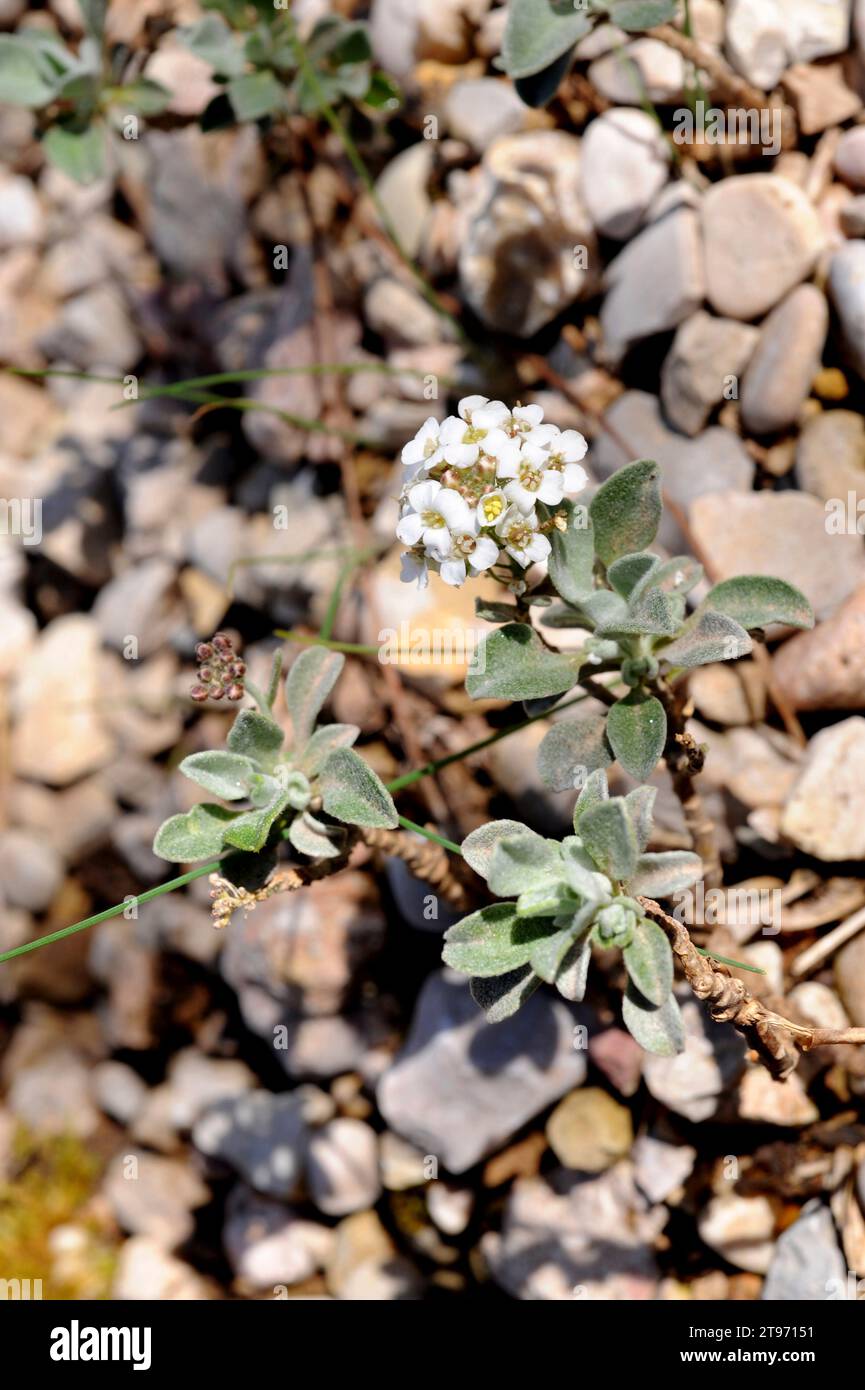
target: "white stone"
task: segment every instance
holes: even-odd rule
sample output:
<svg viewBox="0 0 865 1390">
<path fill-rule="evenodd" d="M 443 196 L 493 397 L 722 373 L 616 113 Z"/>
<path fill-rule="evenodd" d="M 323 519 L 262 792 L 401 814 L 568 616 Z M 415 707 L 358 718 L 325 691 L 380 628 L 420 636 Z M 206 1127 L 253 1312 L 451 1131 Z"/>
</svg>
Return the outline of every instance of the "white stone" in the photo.
<svg viewBox="0 0 865 1390">
<path fill-rule="evenodd" d="M 607 100 L 622 105 L 640 106 L 647 99 L 652 102 L 667 103 L 681 99 L 685 77 L 685 66 L 683 56 L 662 41 L 648 37 L 641 37 L 608 52 L 591 63 L 588 72 L 589 79 Z"/>
<path fill-rule="evenodd" d="M 607 270 L 606 281 L 607 292 L 601 311 L 605 351 L 612 359 L 621 356 L 631 344 L 649 336 L 674 328 L 698 308 L 704 296 L 705 280 L 698 216 L 690 209 L 683 206 L 648 226 L 616 257 Z"/>
<path fill-rule="evenodd" d="M 786 804 L 781 822 L 782 832 L 799 848 L 825 862 L 865 859 L 865 718 L 854 716 L 817 733 L 809 743 L 805 764 Z"/>
<path fill-rule="evenodd" d="M 610 110 L 591 122 L 583 136 L 580 184 L 583 200 L 597 230 L 604 235 L 619 240 L 627 239 L 636 231 L 652 201 L 667 181 L 670 164 L 667 144 L 653 119 L 641 110 L 625 107 Z"/>
<path fill-rule="evenodd" d="M 374 1131 L 359 1119 L 339 1117 L 315 1132 L 310 1141 L 307 1160 L 307 1180 L 313 1202 L 327 1216 L 341 1216 L 370 1207 L 376 1202 L 381 1190 L 378 1166 L 377 1140 Z"/>
<path fill-rule="evenodd" d="M 765 1196 L 745 1197 L 732 1193 L 714 1197 L 698 1218 L 698 1230 L 703 1241 L 730 1262 L 741 1269 L 760 1274 L 766 1273 L 772 1260 L 774 1245 L 773 1239 L 775 1222 L 772 1206 Z"/>
<path fill-rule="evenodd" d="M 705 252 L 707 296 L 717 313 L 748 321 L 768 311 L 791 289 L 811 273 L 825 238 L 817 213 L 804 192 L 786 178 L 766 173 L 730 177 L 713 185 L 702 198 L 702 221 Z"/>
</svg>

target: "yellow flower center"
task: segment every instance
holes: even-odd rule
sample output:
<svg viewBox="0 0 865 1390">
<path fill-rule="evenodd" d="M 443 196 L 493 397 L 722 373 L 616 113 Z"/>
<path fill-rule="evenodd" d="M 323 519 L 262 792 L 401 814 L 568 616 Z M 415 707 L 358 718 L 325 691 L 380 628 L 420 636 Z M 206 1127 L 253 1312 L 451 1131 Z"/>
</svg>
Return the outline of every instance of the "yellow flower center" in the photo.
<svg viewBox="0 0 865 1390">
<path fill-rule="evenodd" d="M 441 514 L 433 510 L 429 510 L 422 513 L 422 521 L 425 528 L 434 528 L 441 527 L 445 525 L 444 519 Z"/>
<path fill-rule="evenodd" d="M 487 525 L 493 524 L 503 512 L 503 502 L 501 496 L 493 495 L 482 500 L 481 507 Z"/>
</svg>

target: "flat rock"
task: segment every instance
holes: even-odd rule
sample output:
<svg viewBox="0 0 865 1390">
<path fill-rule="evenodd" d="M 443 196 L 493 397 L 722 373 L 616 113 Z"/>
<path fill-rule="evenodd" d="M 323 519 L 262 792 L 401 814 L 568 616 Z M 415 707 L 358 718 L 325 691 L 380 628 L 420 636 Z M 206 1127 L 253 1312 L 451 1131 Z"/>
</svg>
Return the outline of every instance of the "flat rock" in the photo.
<svg viewBox="0 0 865 1390">
<path fill-rule="evenodd" d="M 862 859 L 865 855 L 865 718 L 855 716 L 820 731 L 810 741 L 802 771 L 785 806 L 781 821 L 781 832 L 800 849 L 826 862 Z"/>
<path fill-rule="evenodd" d="M 728 0 L 726 8 L 726 51 L 736 70 L 757 86 L 769 90 L 775 87 L 789 62 L 808 62 L 813 59 L 842 53 L 849 44 L 850 0 L 822 0 L 818 5 L 812 0 Z"/>
<path fill-rule="evenodd" d="M 104 641 L 127 656 L 132 649 L 136 658 L 151 655 L 164 645 L 178 625 L 181 612 L 176 596 L 175 585 L 176 572 L 174 563 L 159 557 L 154 557 L 124 570 L 100 590 L 92 610 Z M 134 642 L 134 647 L 130 648 L 130 637 Z"/>
<path fill-rule="evenodd" d="M 835 150 L 834 163 L 836 171 L 846 183 L 857 190 L 865 188 L 865 128 L 858 125 L 842 133 Z"/>
<path fill-rule="evenodd" d="M 702 221 L 706 271 L 706 294 L 717 313 L 741 320 L 751 320 L 770 310 L 795 286 L 811 273 L 823 244 L 823 234 L 818 215 L 804 192 L 787 178 L 772 174 L 753 174 L 726 178 L 707 189 L 702 201 Z"/>
<path fill-rule="evenodd" d="M 420 294 L 415 288 L 394 277 L 382 276 L 369 287 L 364 298 L 364 315 L 371 329 L 382 336 L 388 344 L 399 346 L 427 346 L 437 343 L 443 335 L 444 320 Z"/>
<path fill-rule="evenodd" d="M 361 1120 L 339 1117 L 318 1129 L 310 1140 L 307 1162 L 307 1180 L 311 1198 L 320 1211 L 329 1216 L 341 1216 L 373 1206 L 381 1192 L 378 1162 L 377 1138 L 374 1131 Z"/>
<path fill-rule="evenodd" d="M 727 726 L 745 726 L 764 719 L 766 711 L 766 693 L 759 671 L 753 662 L 739 660 L 735 663 L 717 662 L 695 669 L 689 674 L 688 689 L 700 717 Z"/>
<path fill-rule="evenodd" d="M 681 1006 L 686 1038 L 684 1051 L 671 1058 L 647 1054 L 644 1064 L 644 1076 L 650 1093 L 670 1109 L 695 1123 L 708 1119 L 715 1114 L 724 1096 L 735 1083 L 745 1067 L 745 1045 L 733 1029 L 713 1023 L 703 1007 L 686 996 Z"/>
<path fill-rule="evenodd" d="M 302 1282 L 323 1268 L 331 1257 L 336 1241 L 335 1233 L 325 1226 L 304 1218 L 290 1207 L 264 1198 L 241 1183 L 236 1185 L 228 1199 L 223 1237 L 226 1254 L 237 1277 L 252 1287 L 277 1293 L 280 1287 Z"/>
<path fill-rule="evenodd" d="M 629 1152 L 633 1141 L 633 1129 L 630 1111 L 598 1087 L 573 1091 L 557 1105 L 547 1122 L 546 1132 L 551 1148 L 564 1168 L 596 1173 L 604 1171 Z"/>
<path fill-rule="evenodd" d="M 471 1188 L 460 1187 L 437 1180 L 429 1184 L 426 1194 L 428 1211 L 433 1222 L 445 1235 L 455 1236 L 461 1234 L 466 1228 L 471 1218 L 475 1200 L 475 1195 Z"/>
<path fill-rule="evenodd" d="M 619 240 L 626 240 L 637 230 L 652 202 L 669 177 L 670 162 L 668 148 L 654 120 L 643 111 L 627 107 L 609 110 L 590 123 L 583 137 L 580 171 L 580 186 L 584 203 L 597 230 L 603 235 Z"/>
<path fill-rule="evenodd" d="M 9 903 L 32 912 L 41 912 L 49 906 L 63 880 L 63 863 L 53 844 L 21 829 L 11 828 L 0 832 L 0 880 L 4 896 Z"/>
<path fill-rule="evenodd" d="M 620 357 L 633 342 L 676 327 L 699 307 L 705 293 L 705 277 L 698 216 L 692 209 L 682 205 L 646 227 L 609 265 L 605 279 L 606 294 L 600 314 L 604 337 L 604 350 L 613 359 Z"/>
<path fill-rule="evenodd" d="M 771 1264 L 773 1253 L 775 1220 L 771 1204 L 765 1196 L 746 1197 L 731 1193 L 713 1198 L 699 1216 L 697 1224 L 701 1239 L 724 1258 L 741 1269 L 764 1275 Z"/>
<path fill-rule="evenodd" d="M 685 66 L 682 56 L 669 46 L 654 38 L 640 37 L 597 58 L 589 65 L 588 79 L 607 100 L 621 105 L 640 106 L 646 101 L 665 103 L 678 101 L 682 95 L 685 76 Z"/>
<path fill-rule="evenodd" d="M 797 586 L 810 601 L 819 619 L 832 614 L 862 581 L 865 570 L 859 536 L 827 535 L 823 505 L 815 498 L 794 491 L 745 494 L 731 491 L 706 493 L 691 504 L 689 519 L 698 553 L 706 556 L 713 575 L 717 581 L 741 574 L 764 574 L 778 576 Z"/>
<path fill-rule="evenodd" d="M 110 1297 L 116 1301 L 209 1301 L 217 1296 L 213 1287 L 192 1267 L 168 1252 L 158 1241 L 147 1235 L 136 1235 L 122 1243 L 119 1255 Z"/>
<path fill-rule="evenodd" d="M 776 685 L 793 708 L 799 710 L 837 709 L 854 710 L 865 708 L 865 585 L 861 585 L 833 616 L 809 632 L 798 633 L 775 652 L 772 659 L 773 674 Z"/>
<path fill-rule="evenodd" d="M 531 111 L 521 100 L 511 82 L 494 78 L 481 77 L 464 79 L 454 83 L 447 93 L 444 110 L 448 128 L 452 136 L 467 143 L 478 153 L 482 153 L 499 137 L 516 133 L 524 129 Z"/>
<path fill-rule="evenodd" d="M 865 935 L 860 933 L 842 947 L 837 953 L 834 963 L 835 982 L 844 1008 L 854 1026 L 861 1027 L 865 1026 Z"/>
<path fill-rule="evenodd" d="M 586 1058 L 573 1047 L 574 1014 L 544 991 L 534 994 L 512 1019 L 490 1026 L 470 995 L 468 983 L 442 971 L 428 979 L 420 994 L 405 1047 L 385 1073 L 378 1086 L 379 1107 L 389 1127 L 434 1156 L 451 1172 L 459 1174 L 499 1147 L 530 1118 L 585 1078 Z"/>
<path fill-rule="evenodd" d="M 741 394 L 741 417 L 743 425 L 750 434 L 763 435 L 779 432 L 795 424 L 820 364 L 829 324 L 828 309 L 824 295 L 812 284 L 799 285 L 770 313 L 762 326 L 759 340 L 744 376 Z"/>
<path fill-rule="evenodd" d="M 806 422 L 798 442 L 795 467 L 797 479 L 802 489 L 826 501 L 839 499 L 847 506 L 849 492 L 854 494 L 854 505 L 865 499 L 865 421 L 859 413 L 849 410 L 838 409 L 821 412 Z"/>
<path fill-rule="evenodd" d="M 237 1170 L 249 1184 L 265 1195 L 286 1199 L 291 1197 L 299 1188 L 308 1145 L 309 1133 L 307 1118 L 310 1108 L 321 1094 L 308 1087 L 300 1087 L 287 1095 L 258 1091 L 216 1102 L 199 1117 L 192 1131 L 193 1142 L 202 1153 Z"/>
<path fill-rule="evenodd" d="M 685 1183 L 692 1173 L 697 1157 L 697 1150 L 688 1144 L 675 1144 L 645 1132 L 637 1138 L 633 1146 L 632 1155 L 636 1185 L 651 1203 L 659 1203 L 665 1201 Z"/>
<path fill-rule="evenodd" d="M 765 1301 L 782 1301 L 787 1302 L 810 1301 L 821 1302 L 829 1298 L 846 1298 L 847 1262 L 839 1246 L 831 1213 L 820 1201 L 814 1200 L 805 1205 L 799 1218 L 780 1235 L 764 1284 L 761 1297 Z"/>
<path fill-rule="evenodd" d="M 92 1101 L 89 1070 L 77 1052 L 59 1043 L 27 1064 L 16 1069 L 9 1088 L 6 1103 L 11 1114 L 33 1134 L 48 1136 L 70 1134 L 80 1139 L 88 1139 L 99 1128 L 100 1116 Z"/>
<path fill-rule="evenodd" d="M 514 1298 L 535 1301 L 587 1300 L 632 1301 L 654 1298 L 658 1274 L 652 1246 L 668 1217 L 665 1207 L 653 1207 L 635 1185 L 633 1165 L 625 1159 L 598 1177 L 579 1177 L 559 1171 L 546 1178 L 523 1178 L 514 1183 L 507 1202 L 501 1232 L 488 1232 L 480 1243 L 495 1281 Z"/>
<path fill-rule="evenodd" d="M 602 431 L 593 443 L 590 455 L 591 468 L 599 477 L 605 478 L 635 458 L 653 458 L 661 465 L 664 491 L 670 499 L 685 509 L 704 494 L 717 493 L 726 497 L 729 490 L 750 494 L 755 465 L 738 437 L 723 427 L 713 426 L 692 438 L 670 429 L 664 420 L 658 398 L 643 391 L 625 391 L 608 409 L 604 417 L 612 428 L 610 432 Z M 684 541 L 674 517 L 665 513 L 659 531 L 659 539 L 666 547 L 681 550 Z"/>
<path fill-rule="evenodd" d="M 99 659 L 99 631 L 91 615 L 70 614 L 57 618 L 43 630 L 20 670 L 12 695 L 13 720 L 12 763 L 15 773 L 55 786 L 64 786 L 106 765 L 115 750 L 115 742 L 105 728 L 100 703 L 102 688 Z"/>
<path fill-rule="evenodd" d="M 414 257 L 418 255 L 432 205 L 429 195 L 428 186 L 434 163 L 434 145 L 432 141 L 420 140 L 400 152 L 389 161 L 376 182 L 376 192 L 407 254 Z"/>
<path fill-rule="evenodd" d="M 725 390 L 741 377 L 759 340 L 758 329 L 731 319 L 714 317 L 700 309 L 679 326 L 663 365 L 661 376 L 661 398 L 666 416 L 673 426 L 692 437 L 702 430 L 711 411 L 724 397 Z"/>
<path fill-rule="evenodd" d="M 556 129 L 525 132 L 500 138 L 488 148 L 479 167 L 463 181 L 456 199 L 463 228 L 459 253 L 459 276 L 468 303 L 487 326 L 522 337 L 530 337 L 576 299 L 591 293 L 597 282 L 597 250 L 595 234 L 578 190 L 580 143 L 576 136 Z M 584 248 L 584 264 L 575 253 L 576 248 Z"/>
<path fill-rule="evenodd" d="M 854 366 L 861 376 L 865 376 L 865 242 L 856 240 L 847 243 L 834 253 L 830 262 L 828 284 L 829 292 L 838 314 L 844 339 Z"/>
<path fill-rule="evenodd" d="M 847 82 L 844 62 L 820 65 L 796 64 L 787 69 L 783 78 L 784 89 L 796 111 L 800 130 L 805 135 L 811 135 L 840 124 L 860 113 L 863 104 L 859 95 Z"/>
<path fill-rule="evenodd" d="M 210 1191 L 186 1161 L 165 1158 L 134 1149 L 117 1155 L 109 1167 L 103 1186 L 103 1192 L 120 1226 L 131 1233 L 149 1236 L 164 1248 L 171 1250 L 188 1238 L 194 1227 L 193 1210 L 209 1201 Z"/>
<path fill-rule="evenodd" d="M 743 1120 L 792 1128 L 799 1128 L 816 1122 L 820 1117 L 819 1110 L 807 1093 L 801 1077 L 795 1072 L 783 1082 L 774 1080 L 764 1067 L 756 1065 L 747 1070 L 740 1084 L 738 1100 L 739 1115 Z"/>
</svg>

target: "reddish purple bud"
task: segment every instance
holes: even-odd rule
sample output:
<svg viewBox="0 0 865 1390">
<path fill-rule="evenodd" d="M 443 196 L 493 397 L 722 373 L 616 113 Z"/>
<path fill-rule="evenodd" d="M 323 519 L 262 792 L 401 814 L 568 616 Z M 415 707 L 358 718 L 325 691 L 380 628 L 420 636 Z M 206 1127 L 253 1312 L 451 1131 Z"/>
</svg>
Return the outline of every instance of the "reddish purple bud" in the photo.
<svg viewBox="0 0 865 1390">
<path fill-rule="evenodd" d="M 243 687 L 237 683 L 233 683 L 227 688 L 226 693 L 228 699 L 232 701 L 240 700 L 243 697 L 244 693 Z"/>
<path fill-rule="evenodd" d="M 208 699 L 208 691 L 201 685 L 194 685 L 190 691 L 190 698 L 196 702 L 202 702 Z"/>
<path fill-rule="evenodd" d="M 213 671 L 211 667 L 207 666 L 200 666 L 198 672 L 199 679 L 206 684 L 213 679 Z"/>
<path fill-rule="evenodd" d="M 196 656 L 199 661 L 207 661 L 213 654 L 213 648 L 211 644 L 207 643 L 199 643 L 196 648 Z"/>
<path fill-rule="evenodd" d="M 224 653 L 232 651 L 232 646 L 230 638 L 225 633 L 219 632 L 213 637 L 213 646 L 219 651 Z"/>
<path fill-rule="evenodd" d="M 225 687 L 221 684 L 217 683 L 211 687 L 209 694 L 212 699 L 217 700 L 222 699 L 225 694 Z"/>
<path fill-rule="evenodd" d="M 246 664 L 242 661 L 234 661 L 229 667 L 229 674 L 236 678 L 240 678 L 244 676 L 246 672 Z"/>
</svg>

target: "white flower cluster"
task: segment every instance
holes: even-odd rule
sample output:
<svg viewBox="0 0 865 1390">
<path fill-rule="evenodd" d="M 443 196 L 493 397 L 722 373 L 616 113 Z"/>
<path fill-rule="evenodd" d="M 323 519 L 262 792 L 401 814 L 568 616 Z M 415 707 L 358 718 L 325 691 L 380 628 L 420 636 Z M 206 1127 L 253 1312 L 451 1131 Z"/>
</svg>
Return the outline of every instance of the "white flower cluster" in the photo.
<svg viewBox="0 0 865 1390">
<path fill-rule="evenodd" d="M 448 584 L 456 587 L 508 557 L 523 569 L 548 557 L 551 548 L 534 507 L 538 501 L 554 507 L 586 486 L 587 475 L 579 463 L 588 447 L 582 434 L 543 422 L 543 410 L 536 405 L 509 407 L 475 394 L 459 401 L 458 414 L 440 422 L 431 416 L 401 452 L 408 476 L 401 496 L 402 512 L 395 534 L 409 549 L 403 556 L 402 579 L 426 587 L 430 568 Z"/>
</svg>

